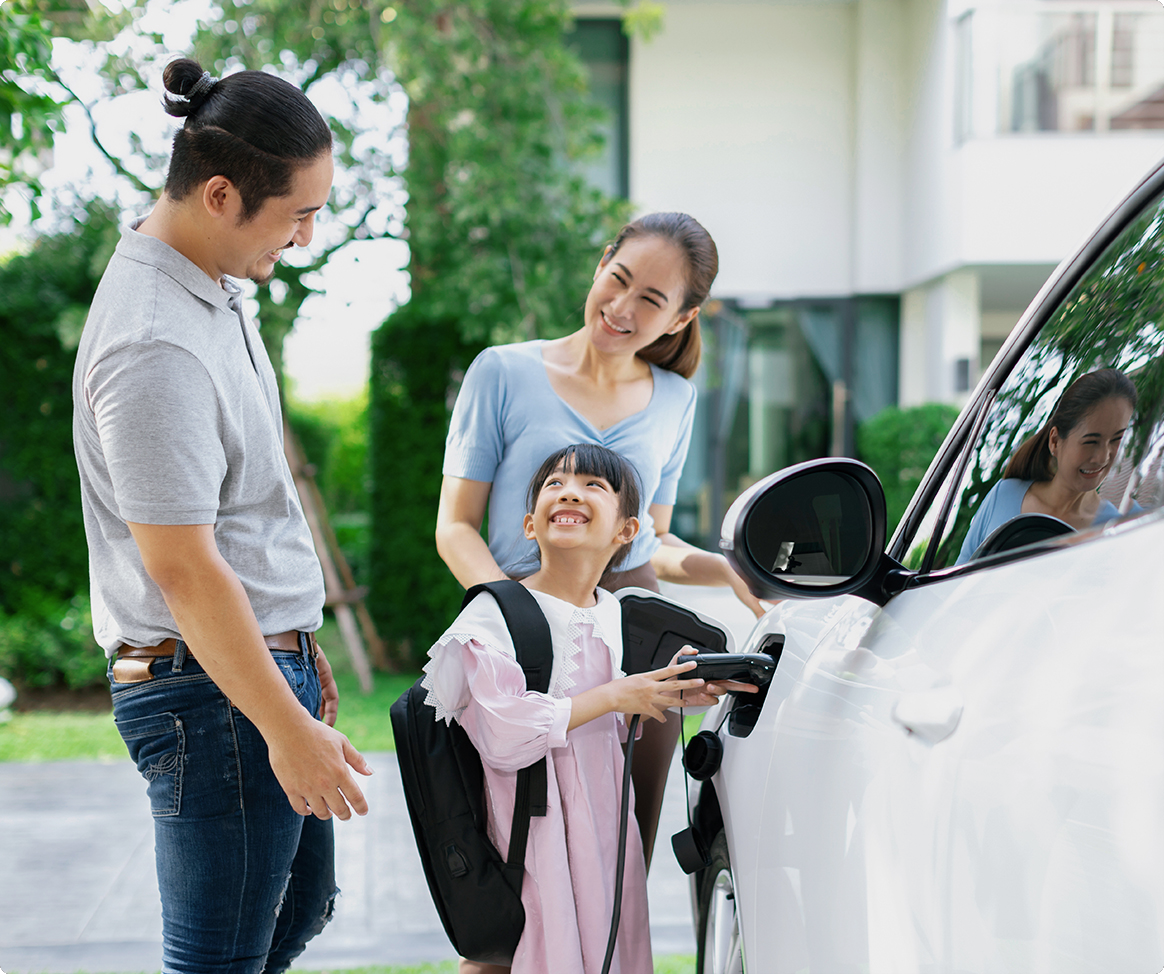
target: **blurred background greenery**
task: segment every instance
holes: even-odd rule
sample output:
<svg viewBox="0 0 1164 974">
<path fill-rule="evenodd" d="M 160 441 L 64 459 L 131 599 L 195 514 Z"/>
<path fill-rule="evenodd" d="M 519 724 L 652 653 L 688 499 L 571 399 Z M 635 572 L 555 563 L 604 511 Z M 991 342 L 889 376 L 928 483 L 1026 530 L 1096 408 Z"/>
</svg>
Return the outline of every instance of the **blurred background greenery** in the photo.
<svg viewBox="0 0 1164 974">
<path fill-rule="evenodd" d="M 478 350 L 491 343 L 562 334 L 575 326 L 596 256 L 629 212 L 627 202 L 591 187 L 580 168 L 602 145 L 603 110 L 588 96 L 586 71 L 570 44 L 571 5 L 563 0 L 481 0 L 472 4 L 419 0 L 397 8 L 386 0 L 331 0 L 311 19 L 294 0 L 206 0 L 206 15 L 194 21 L 188 49 L 217 75 L 244 65 L 274 64 L 304 88 L 331 82 L 339 174 L 319 252 L 302 265 L 282 261 L 273 282 L 254 293 L 265 342 L 278 369 L 284 343 L 329 258 L 353 242 L 388 238 L 408 241 L 410 296 L 374 334 L 368 392 L 351 398 L 301 403 L 286 389 L 285 410 L 307 456 L 339 542 L 389 651 L 388 665 L 414 671 L 459 604 L 460 588 L 436 555 L 433 534 L 447 416 L 461 375 Z M 0 673 L 21 688 L 82 689 L 104 685 L 104 661 L 92 638 L 85 543 L 71 443 L 71 368 L 87 309 L 127 214 L 146 209 L 164 178 L 165 154 L 139 140 L 111 148 L 96 118 L 115 99 L 154 88 L 171 40 L 149 17 L 168 0 L 130 0 L 113 8 L 77 0 L 8 0 L 0 5 L 0 206 L 17 192 L 31 222 L 21 247 L 0 257 L 0 370 L 6 385 L 0 404 Z M 895 525 L 956 413 L 951 407 L 925 406 L 910 410 L 886 409 L 857 429 L 857 449 L 885 483 L 891 525 Z M 91 179 L 46 197 L 41 183 L 67 110 L 75 112 L 108 165 L 114 191 Z M 67 54 L 95 64 L 93 94 L 77 94 L 57 63 Z M 390 746 L 354 705 L 342 717 L 358 747 Z M 659 5 L 628 1 L 622 8 L 626 29 L 650 32 Z M 373 109 L 396 103 L 407 102 L 409 124 L 387 131 Z M 405 683 L 381 678 L 367 705 L 381 708 Z M 12 219 L 11 209 L 0 208 L 0 226 Z M 343 662 L 337 639 L 331 657 Z"/>
</svg>

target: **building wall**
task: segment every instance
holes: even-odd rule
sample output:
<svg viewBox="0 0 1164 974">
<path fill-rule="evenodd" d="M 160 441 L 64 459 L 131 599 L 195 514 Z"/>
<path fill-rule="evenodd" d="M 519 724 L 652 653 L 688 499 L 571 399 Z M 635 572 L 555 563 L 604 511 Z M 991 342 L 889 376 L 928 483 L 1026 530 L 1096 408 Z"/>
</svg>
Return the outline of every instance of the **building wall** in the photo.
<svg viewBox="0 0 1164 974">
<path fill-rule="evenodd" d="M 683 209 L 703 221 L 718 242 L 722 266 L 714 293 L 751 302 L 806 295 L 826 296 L 851 293 L 854 173 L 854 50 L 857 20 L 853 4 L 672 3 L 666 6 L 664 31 L 649 41 L 634 40 L 631 55 L 630 197 L 642 209 Z"/>
<path fill-rule="evenodd" d="M 663 30 L 654 38 L 632 42 L 630 96 L 630 197 L 641 209 L 685 209 L 708 224 L 721 248 L 722 268 L 716 294 L 748 301 L 862 293 L 900 293 L 970 264 L 1058 263 L 1124 192 L 1164 155 L 1164 133 L 1122 133 L 1110 136 L 1052 134 L 978 138 L 959 145 L 955 139 L 955 14 L 945 0 L 856 0 L 846 3 L 716 2 L 712 0 L 675 0 L 665 6 Z"/>
</svg>

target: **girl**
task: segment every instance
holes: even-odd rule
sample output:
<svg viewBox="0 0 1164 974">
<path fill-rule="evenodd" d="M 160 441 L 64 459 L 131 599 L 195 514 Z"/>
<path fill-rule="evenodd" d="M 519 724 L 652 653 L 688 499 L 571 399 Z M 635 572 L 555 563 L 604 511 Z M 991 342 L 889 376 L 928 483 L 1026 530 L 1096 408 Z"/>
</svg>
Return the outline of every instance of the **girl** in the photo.
<svg viewBox="0 0 1164 974">
<path fill-rule="evenodd" d="M 712 689 L 696 679 L 676 679 L 694 664 L 676 663 L 648 674 L 621 675 L 621 620 L 618 600 L 597 583 L 624 556 L 638 531 L 639 494 L 635 472 L 624 458 L 601 446 L 579 443 L 554 452 L 530 481 L 522 530 L 540 550 L 540 568 L 523 581 L 546 615 L 552 635 L 554 662 L 549 694 L 529 693 L 499 608 L 491 597 L 477 597 L 430 650 L 425 681 L 439 718 L 458 720 L 482 756 L 490 835 L 503 857 L 507 852 L 518 770 L 546 755 L 548 768 L 548 813 L 531 820 L 522 895 L 527 920 L 511 969 L 518 974 L 595 974 L 604 962 L 613 902 L 623 756 L 619 736 L 625 736 L 623 714 L 641 714 L 659 721 L 685 690 L 691 706 L 716 701 Z M 611 972 L 649 974 L 653 970 L 647 909 L 645 865 L 639 833 L 632 827 L 627 834 L 621 925 Z M 472 970 L 507 970 L 472 964 Z"/>
</svg>

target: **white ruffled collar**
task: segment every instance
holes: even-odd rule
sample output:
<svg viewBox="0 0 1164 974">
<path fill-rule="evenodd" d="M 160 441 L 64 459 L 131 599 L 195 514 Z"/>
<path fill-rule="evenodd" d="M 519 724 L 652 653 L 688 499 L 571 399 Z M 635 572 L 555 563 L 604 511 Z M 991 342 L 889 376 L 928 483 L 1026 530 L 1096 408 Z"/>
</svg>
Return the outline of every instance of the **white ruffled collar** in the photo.
<svg viewBox="0 0 1164 974">
<path fill-rule="evenodd" d="M 428 692 L 425 702 L 434 708 L 435 717 L 450 722 L 460 716 L 469 701 L 469 692 L 459 652 L 448 652 L 450 646 L 463 646 L 474 640 L 516 659 L 516 651 L 496 600 L 488 594 L 481 594 L 466 607 L 429 651 L 422 684 Z M 573 675 L 579 668 L 577 657 L 581 650 L 582 626 L 590 626 L 593 635 L 607 645 L 611 658 L 612 679 L 621 677 L 622 639 L 621 608 L 617 598 L 602 589 L 598 589 L 596 606 L 581 607 L 542 592 L 530 590 L 546 617 L 550 628 L 554 658 L 549 695 L 563 699 L 575 685 Z"/>
</svg>

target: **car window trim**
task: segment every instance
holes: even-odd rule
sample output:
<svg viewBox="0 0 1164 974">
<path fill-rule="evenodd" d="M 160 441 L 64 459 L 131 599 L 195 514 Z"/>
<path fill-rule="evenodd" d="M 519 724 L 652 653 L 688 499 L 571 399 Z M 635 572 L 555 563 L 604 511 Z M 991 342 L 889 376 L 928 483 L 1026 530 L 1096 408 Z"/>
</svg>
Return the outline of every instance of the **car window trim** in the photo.
<svg viewBox="0 0 1164 974">
<path fill-rule="evenodd" d="M 961 486 L 966 471 L 998 390 L 996 386 L 986 390 L 970 431 L 967 442 L 961 452 L 954 469 L 950 486 L 946 493 L 933 531 L 919 570 L 919 574 L 925 575 L 930 573 L 939 548 L 943 540 L 946 525 L 957 494 Z"/>
<path fill-rule="evenodd" d="M 995 360 L 995 365 L 984 374 L 971 398 L 982 402 L 988 395 L 992 398 L 1055 311 L 1081 280 L 1100 254 L 1107 249 L 1131 222 L 1139 216 L 1151 201 L 1164 192 L 1164 161 L 1160 161 L 1109 213 L 1107 217 L 1075 253 L 1065 258 L 1048 278 L 1017 323 Z M 931 463 L 889 544 L 887 554 L 902 563 L 952 463 L 959 462 L 958 453 L 973 451 L 974 445 L 968 430 L 979 414 L 972 410 L 962 413 Z M 974 569 L 989 562 L 968 562 Z"/>
</svg>

